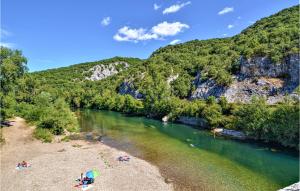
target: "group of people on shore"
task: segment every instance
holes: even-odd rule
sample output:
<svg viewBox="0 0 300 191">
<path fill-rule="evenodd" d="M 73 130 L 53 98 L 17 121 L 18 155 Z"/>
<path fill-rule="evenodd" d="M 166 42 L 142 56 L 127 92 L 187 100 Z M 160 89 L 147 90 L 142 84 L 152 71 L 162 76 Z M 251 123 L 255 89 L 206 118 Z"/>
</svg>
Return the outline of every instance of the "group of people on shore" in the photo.
<svg viewBox="0 0 300 191">
<path fill-rule="evenodd" d="M 86 176 L 85 175 L 84 177 L 82 172 L 81 175 L 80 179 L 76 180 L 79 181 L 81 185 L 86 185 L 94 183 L 94 178 L 90 178 Z"/>
<path fill-rule="evenodd" d="M 16 167 L 18 169 L 22 168 L 26 168 L 30 167 L 30 164 L 28 162 L 24 161 L 22 161 L 22 162 L 17 164 Z"/>
</svg>

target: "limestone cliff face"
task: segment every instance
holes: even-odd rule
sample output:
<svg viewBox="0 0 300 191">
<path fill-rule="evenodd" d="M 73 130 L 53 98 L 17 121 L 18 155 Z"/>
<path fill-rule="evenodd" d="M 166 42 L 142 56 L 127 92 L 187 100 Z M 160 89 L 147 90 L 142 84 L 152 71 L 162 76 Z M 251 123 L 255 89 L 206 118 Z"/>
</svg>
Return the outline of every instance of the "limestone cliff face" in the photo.
<svg viewBox="0 0 300 191">
<path fill-rule="evenodd" d="M 130 65 L 126 62 L 113 62 L 115 63 L 97 65 L 88 70 L 87 72 L 92 74 L 88 77 L 86 77 L 86 80 L 96 81 L 104 79 L 108 77 L 116 74 L 123 70 L 127 69 L 129 66 Z"/>
<path fill-rule="evenodd" d="M 226 89 L 225 87 L 217 85 L 215 81 L 211 79 L 205 80 L 201 80 L 201 72 L 198 72 L 196 77 L 194 81 L 194 85 L 196 86 L 196 90 L 192 93 L 191 98 L 192 99 L 206 99 L 210 96 L 212 96 L 219 97 L 223 95 Z"/>
<path fill-rule="evenodd" d="M 298 95 L 292 93 L 297 86 L 299 86 L 299 77 L 300 63 L 299 54 L 292 54 L 287 57 L 280 63 L 273 63 L 268 57 L 259 57 L 248 59 L 240 58 L 240 72 L 237 76 L 233 76 L 234 82 L 228 87 L 220 86 L 216 84 L 214 80 L 209 79 L 204 81 L 201 80 L 201 74 L 199 71 L 195 79 L 194 85 L 196 86 L 196 90 L 191 94 L 191 99 L 205 99 L 210 96 L 214 96 L 218 98 L 221 96 L 225 96 L 229 102 L 241 102 L 246 103 L 250 101 L 253 96 L 264 96 L 269 104 L 273 104 L 282 101 L 285 95 L 288 94 L 294 98 L 299 99 Z"/>
<path fill-rule="evenodd" d="M 245 77 L 267 77 L 276 78 L 283 77 L 287 75 L 288 75 L 290 83 L 291 82 L 298 82 L 299 80 L 299 67 L 300 69 L 299 60 L 299 54 L 293 54 L 288 56 L 281 62 L 283 63 L 275 63 L 271 61 L 272 60 L 267 57 L 257 57 L 250 59 L 244 59 L 243 56 L 240 60 L 240 65 L 241 67 L 240 74 L 244 76 Z"/>
</svg>

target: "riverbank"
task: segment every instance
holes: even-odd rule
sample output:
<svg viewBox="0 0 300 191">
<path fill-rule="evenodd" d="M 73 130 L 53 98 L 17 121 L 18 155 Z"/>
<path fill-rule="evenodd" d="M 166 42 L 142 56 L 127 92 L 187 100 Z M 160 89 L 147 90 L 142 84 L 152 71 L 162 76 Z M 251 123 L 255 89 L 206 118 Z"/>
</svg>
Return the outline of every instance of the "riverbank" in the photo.
<svg viewBox="0 0 300 191">
<path fill-rule="evenodd" d="M 98 169 L 101 175 L 95 179 L 94 189 L 101 190 L 173 190 L 172 184 L 167 184 L 157 168 L 143 160 L 130 156 L 130 162 L 118 162 L 116 157 L 129 154 L 107 146 L 99 142 L 95 143 L 79 140 L 66 142 L 42 143 L 32 137 L 33 127 L 29 127 L 22 118 L 15 118 L 11 127 L 6 127 L 2 129 L 3 137 L 6 141 L 1 147 L 1 188 L 8 191 L 13 190 L 15 191 L 22 190 L 40 191 L 45 190 L 59 190 L 63 191 L 76 190 L 80 190 L 74 187 L 76 184 L 75 180 L 79 177 L 81 172 L 87 171 L 91 169 Z M 19 171 L 15 169 L 15 164 L 24 160 L 32 165 L 30 168 Z"/>
</svg>

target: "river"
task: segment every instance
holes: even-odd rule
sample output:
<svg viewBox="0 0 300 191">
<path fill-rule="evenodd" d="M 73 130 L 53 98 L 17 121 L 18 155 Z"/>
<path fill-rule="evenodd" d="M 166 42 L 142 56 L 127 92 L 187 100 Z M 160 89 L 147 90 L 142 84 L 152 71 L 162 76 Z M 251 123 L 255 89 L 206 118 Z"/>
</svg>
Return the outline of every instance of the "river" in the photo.
<svg viewBox="0 0 300 191">
<path fill-rule="evenodd" d="M 185 125 L 169 123 L 165 124 L 159 121 L 140 117 L 127 117 L 119 113 L 105 111 L 83 110 L 78 112 L 80 125 L 82 132 L 91 132 L 95 134 L 102 135 L 102 139 L 105 144 L 115 147 L 147 161 L 157 166 L 164 177 L 173 183 L 176 190 L 196 190 L 255 191 L 273 191 L 299 181 L 299 157 L 294 154 L 278 151 L 259 144 L 242 142 L 218 137 L 214 138 L 209 131 L 198 130 Z"/>
</svg>

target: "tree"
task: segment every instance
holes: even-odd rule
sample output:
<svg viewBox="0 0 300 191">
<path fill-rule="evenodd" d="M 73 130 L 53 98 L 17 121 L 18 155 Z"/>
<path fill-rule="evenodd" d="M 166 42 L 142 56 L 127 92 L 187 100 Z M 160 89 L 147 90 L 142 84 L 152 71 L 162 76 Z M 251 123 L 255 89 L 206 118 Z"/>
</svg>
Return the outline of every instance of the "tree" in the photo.
<svg viewBox="0 0 300 191">
<path fill-rule="evenodd" d="M 270 136 L 270 140 L 272 141 L 281 143 L 284 146 L 286 146 L 299 149 L 299 114 L 300 116 L 299 109 L 299 105 L 297 104 L 284 103 L 279 105 L 273 113 L 269 122 L 268 125 L 270 129 L 272 136 Z"/>
<path fill-rule="evenodd" d="M 14 112 L 13 113 L 14 108 L 12 108 L 16 105 L 15 96 L 15 92 L 17 81 L 17 80 L 21 78 L 27 70 L 26 65 L 27 60 L 24 56 L 23 58 L 21 51 L 16 50 L 12 50 L 1 46 L 0 49 L 0 76 L 1 98 L 0 102 L 1 112 L 1 118 L 0 116 L 1 121 L 5 120 L 8 117 L 12 117 Z"/>
<path fill-rule="evenodd" d="M 241 129 L 245 130 L 248 134 L 253 136 L 258 139 L 262 139 L 266 138 L 267 135 L 268 137 L 269 130 L 267 125 L 268 121 L 269 120 L 271 115 L 270 110 L 267 106 L 265 100 L 266 99 L 254 97 L 251 102 L 250 104 L 247 104 L 243 106 L 238 110 L 236 114 L 238 118 L 237 126 Z"/>
<path fill-rule="evenodd" d="M 6 95 L 11 91 L 13 90 L 15 85 L 16 85 L 16 80 L 22 77 L 27 70 L 26 63 L 27 63 L 27 59 L 23 56 L 21 51 L 17 50 L 12 50 L 8 48 L 0 46 L 0 72 L 1 70 L 0 76 L 0 80 L 1 90 L 3 91 L 4 95 Z"/>
</svg>

